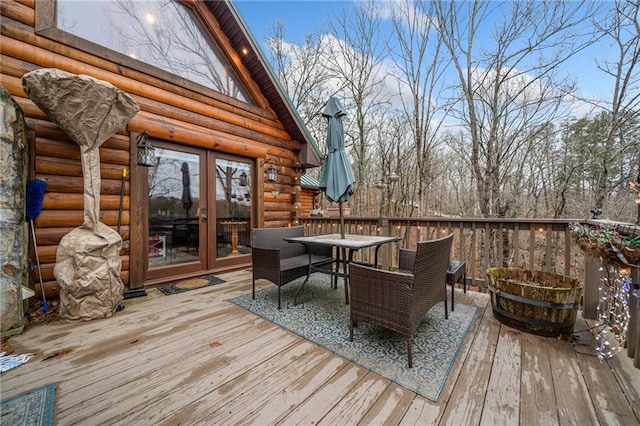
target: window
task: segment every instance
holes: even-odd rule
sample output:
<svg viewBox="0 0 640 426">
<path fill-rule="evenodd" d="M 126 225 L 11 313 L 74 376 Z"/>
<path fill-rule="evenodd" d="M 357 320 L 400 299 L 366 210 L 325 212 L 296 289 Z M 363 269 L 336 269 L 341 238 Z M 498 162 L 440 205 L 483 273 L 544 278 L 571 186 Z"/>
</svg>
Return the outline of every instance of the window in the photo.
<svg viewBox="0 0 640 426">
<path fill-rule="evenodd" d="M 250 98 L 226 58 L 194 12 L 190 7 L 173 0 L 119 0 L 95 1 L 57 0 L 56 5 L 57 18 L 56 27 L 61 30 L 151 65 L 244 102 L 251 103 Z"/>
</svg>

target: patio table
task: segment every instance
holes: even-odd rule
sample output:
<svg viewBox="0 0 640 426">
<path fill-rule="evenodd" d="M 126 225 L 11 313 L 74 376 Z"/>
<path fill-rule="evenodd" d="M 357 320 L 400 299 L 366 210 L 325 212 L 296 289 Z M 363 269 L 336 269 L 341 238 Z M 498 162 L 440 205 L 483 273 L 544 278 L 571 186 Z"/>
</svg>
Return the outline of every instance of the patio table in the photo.
<svg viewBox="0 0 640 426">
<path fill-rule="evenodd" d="M 337 282 L 337 277 L 343 277 L 345 281 L 345 303 L 349 305 L 348 280 L 348 266 L 353 260 L 354 253 L 361 249 L 366 248 L 375 247 L 374 267 L 377 267 L 379 250 L 383 244 L 399 241 L 399 237 L 380 236 L 349 234 L 345 234 L 345 238 L 341 238 L 341 234 L 332 234 L 298 237 L 285 238 L 284 240 L 291 243 L 300 243 L 306 245 L 310 260 L 308 273 L 306 279 L 298 289 L 294 297 L 294 304 L 296 304 L 298 295 L 301 290 L 309 279 L 311 274 L 315 272 L 320 272 L 332 275 L 335 279 L 334 288 Z M 332 247 L 336 247 L 337 257 L 334 261 L 336 265 L 335 270 L 315 266 L 311 264 L 311 254 L 313 246 Z M 339 270 L 342 265 L 342 272 Z"/>
</svg>

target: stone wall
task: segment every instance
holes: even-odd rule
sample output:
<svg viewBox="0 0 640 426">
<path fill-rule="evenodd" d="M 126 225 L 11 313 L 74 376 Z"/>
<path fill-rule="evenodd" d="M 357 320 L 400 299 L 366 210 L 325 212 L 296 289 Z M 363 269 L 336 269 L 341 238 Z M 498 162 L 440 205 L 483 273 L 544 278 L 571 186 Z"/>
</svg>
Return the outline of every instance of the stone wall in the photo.
<svg viewBox="0 0 640 426">
<path fill-rule="evenodd" d="M 28 264 L 27 259 L 28 228 L 25 219 L 25 191 L 27 180 L 27 129 L 21 109 L 4 87 L 0 86 L 0 110 L 2 114 L 0 125 L 0 312 L 0 330 L 3 335 L 10 335 L 22 331 L 24 316 L 21 286 L 27 283 Z"/>
</svg>

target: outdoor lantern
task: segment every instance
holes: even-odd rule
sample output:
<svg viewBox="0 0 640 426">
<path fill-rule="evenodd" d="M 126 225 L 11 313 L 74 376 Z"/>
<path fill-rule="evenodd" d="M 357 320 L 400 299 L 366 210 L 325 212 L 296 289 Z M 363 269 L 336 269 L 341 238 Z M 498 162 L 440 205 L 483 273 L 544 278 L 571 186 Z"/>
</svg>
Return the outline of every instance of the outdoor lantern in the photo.
<svg viewBox="0 0 640 426">
<path fill-rule="evenodd" d="M 148 135 L 147 131 L 145 131 L 138 135 L 136 139 L 137 151 L 137 164 L 141 166 L 148 167 L 154 167 L 158 165 L 158 160 L 155 155 L 155 148 L 151 144 L 148 139 Z"/>
<path fill-rule="evenodd" d="M 267 172 L 267 181 L 270 182 L 275 182 L 277 178 L 277 168 L 272 164 L 268 167 Z"/>
<path fill-rule="evenodd" d="M 248 185 L 248 177 L 245 171 L 242 171 L 239 178 L 239 183 L 240 187 L 247 187 Z"/>
</svg>

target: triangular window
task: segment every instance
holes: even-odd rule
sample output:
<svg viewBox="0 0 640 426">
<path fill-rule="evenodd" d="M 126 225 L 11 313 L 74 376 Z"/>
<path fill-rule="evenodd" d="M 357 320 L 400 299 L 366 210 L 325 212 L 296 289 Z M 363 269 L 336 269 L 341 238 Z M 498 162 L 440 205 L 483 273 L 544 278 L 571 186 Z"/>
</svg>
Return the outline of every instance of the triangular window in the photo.
<svg viewBox="0 0 640 426">
<path fill-rule="evenodd" d="M 191 81 L 210 88 L 244 102 L 251 103 L 251 99 L 229 63 L 198 17 L 189 6 L 173 0 L 117 0 L 95 1 L 57 0 L 57 28 L 76 36 L 116 51 Z"/>
</svg>

